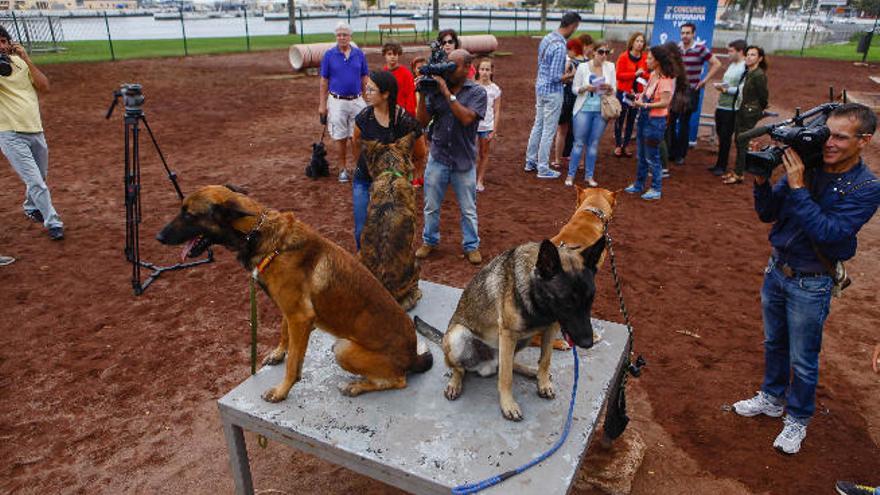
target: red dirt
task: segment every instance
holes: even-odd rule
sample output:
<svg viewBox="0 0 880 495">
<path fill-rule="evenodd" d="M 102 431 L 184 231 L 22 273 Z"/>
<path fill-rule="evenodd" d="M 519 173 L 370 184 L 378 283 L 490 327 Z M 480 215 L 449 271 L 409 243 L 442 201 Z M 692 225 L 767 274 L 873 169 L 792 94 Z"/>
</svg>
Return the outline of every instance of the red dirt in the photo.
<svg viewBox="0 0 880 495">
<path fill-rule="evenodd" d="M 185 192 L 207 183 L 234 183 L 249 188 L 254 197 L 273 207 L 291 210 L 331 239 L 353 251 L 350 187 L 329 179 L 313 183 L 302 175 L 311 144 L 320 134 L 315 111 L 316 78 L 260 78 L 289 72 L 284 52 L 44 67 L 54 89 L 41 100 L 51 155 L 49 183 L 57 207 L 66 222 L 67 240 L 55 243 L 21 214 L 22 185 L 8 166 L 0 167 L 0 252 L 18 257 L 17 263 L 0 269 L 0 296 L 5 308 L 0 336 L 0 491 L 8 493 L 230 493 L 233 489 L 215 400 L 249 375 L 247 277 L 228 252 L 218 248 L 217 264 L 162 276 L 141 298 L 131 295 L 130 270 L 123 257 L 122 126 L 119 112 L 109 122 L 102 118 L 114 86 L 128 80 L 145 84 L 147 116 Z M 767 230 L 754 215 L 749 186 L 724 187 L 704 170 L 715 158 L 703 142 L 665 184 L 664 199 L 656 204 L 622 196 L 612 229 L 636 332 L 636 346 L 650 363 L 641 379 L 631 381 L 632 429 L 646 439 L 647 455 L 634 483 L 634 493 L 829 493 L 837 477 L 880 483 L 880 414 L 877 409 L 878 380 L 869 370 L 869 351 L 877 340 L 880 223 L 875 219 L 861 231 L 859 253 L 851 268 L 856 280 L 843 299 L 836 300 L 826 328 L 817 413 L 801 454 L 783 458 L 770 447 L 780 421 L 740 418 L 722 408 L 758 389 L 763 365 L 759 289 L 768 251 Z M 571 214 L 575 193 L 558 182 L 538 181 L 520 171 L 533 112 L 533 63 L 536 40 L 502 39 L 500 48 L 515 55 L 497 58 L 497 79 L 504 92 L 503 125 L 479 205 L 482 252 L 487 259 L 518 243 L 552 236 Z M 395 493 L 389 486 L 277 444 L 261 450 L 248 434 L 255 486 L 273 493 Z M 785 116 L 796 106 L 809 107 L 827 95 L 826 84 L 858 90 L 874 90 L 865 70 L 848 63 L 771 57 L 771 103 Z M 152 240 L 153 234 L 176 213 L 177 200 L 156 156 L 143 140 L 143 258 L 166 265 L 178 254 Z M 456 209 L 450 199 L 443 211 L 442 249 L 422 266 L 424 279 L 462 287 L 478 270 L 462 259 Z M 613 158 L 610 128 L 601 146 L 597 180 L 609 189 L 623 188 L 634 177 L 634 160 Z M 594 317 L 621 320 L 607 267 L 600 275 Z M 261 295 L 260 356 L 276 343 L 279 315 Z M 582 472 L 596 470 L 607 455 L 593 448 Z M 873 144 L 866 155 L 876 170 L 880 155 Z M 580 494 L 592 490 L 578 483 Z"/>
</svg>

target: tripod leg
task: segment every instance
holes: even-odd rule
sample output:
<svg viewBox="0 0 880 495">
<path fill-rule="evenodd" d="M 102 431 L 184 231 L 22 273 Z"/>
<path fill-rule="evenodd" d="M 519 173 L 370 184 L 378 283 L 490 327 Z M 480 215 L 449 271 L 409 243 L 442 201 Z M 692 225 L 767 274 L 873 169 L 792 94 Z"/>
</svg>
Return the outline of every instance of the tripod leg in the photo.
<svg viewBox="0 0 880 495">
<path fill-rule="evenodd" d="M 145 114 L 140 117 L 144 124 L 146 129 L 159 156 L 166 171 L 167 175 L 173 186 L 180 200 L 184 200 L 184 196 L 177 180 L 177 175 L 175 172 L 171 171 L 155 137 L 147 121 Z"/>
</svg>

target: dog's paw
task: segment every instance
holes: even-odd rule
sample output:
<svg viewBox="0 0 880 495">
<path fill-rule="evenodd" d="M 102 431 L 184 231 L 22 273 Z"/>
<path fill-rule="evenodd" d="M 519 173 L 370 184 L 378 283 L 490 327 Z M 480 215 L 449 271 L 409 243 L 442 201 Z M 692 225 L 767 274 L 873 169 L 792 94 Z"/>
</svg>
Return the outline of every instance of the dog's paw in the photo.
<svg viewBox="0 0 880 495">
<path fill-rule="evenodd" d="M 351 397 L 355 397 L 359 395 L 364 392 L 363 388 L 360 382 L 351 382 L 340 384 L 338 387 L 341 393 L 346 396 Z"/>
<path fill-rule="evenodd" d="M 287 394 L 282 394 L 273 387 L 267 390 L 262 394 L 262 398 L 267 402 L 276 403 L 281 401 L 286 398 Z"/>
<path fill-rule="evenodd" d="M 280 351 L 280 352 L 276 349 L 266 356 L 262 362 L 262 366 L 271 366 L 276 365 L 284 361 L 286 355 L 286 351 Z"/>
<path fill-rule="evenodd" d="M 539 397 L 546 399 L 555 399 L 555 392 L 552 384 L 548 383 L 546 384 L 539 384 L 537 388 L 537 393 Z"/>
<path fill-rule="evenodd" d="M 450 381 L 447 385 L 444 392 L 444 396 L 450 401 L 455 400 L 461 396 L 462 390 L 462 385 L 460 382 L 456 383 Z"/>
<path fill-rule="evenodd" d="M 554 339 L 553 344 L 553 349 L 559 351 L 568 351 L 572 348 L 571 347 L 566 340 L 562 339 Z"/>
<path fill-rule="evenodd" d="M 517 403 L 511 400 L 512 401 L 502 401 L 501 407 L 503 415 L 507 419 L 513 421 L 519 421 L 523 420 L 523 415 Z"/>
</svg>

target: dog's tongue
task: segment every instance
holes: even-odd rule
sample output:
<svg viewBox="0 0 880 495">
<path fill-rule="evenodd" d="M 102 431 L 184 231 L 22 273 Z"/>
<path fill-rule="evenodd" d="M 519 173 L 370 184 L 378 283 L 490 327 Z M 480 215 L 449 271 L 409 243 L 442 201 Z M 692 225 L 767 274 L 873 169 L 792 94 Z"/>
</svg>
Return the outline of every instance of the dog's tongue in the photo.
<svg viewBox="0 0 880 495">
<path fill-rule="evenodd" d="M 186 261 L 187 256 L 192 248 L 198 241 L 201 238 L 197 237 L 186 242 L 183 247 L 181 252 L 180 259 L 182 263 Z"/>
<path fill-rule="evenodd" d="M 573 341 L 570 336 L 566 333 L 563 333 L 564 338 L 570 347 L 574 349 L 575 345 Z"/>
</svg>

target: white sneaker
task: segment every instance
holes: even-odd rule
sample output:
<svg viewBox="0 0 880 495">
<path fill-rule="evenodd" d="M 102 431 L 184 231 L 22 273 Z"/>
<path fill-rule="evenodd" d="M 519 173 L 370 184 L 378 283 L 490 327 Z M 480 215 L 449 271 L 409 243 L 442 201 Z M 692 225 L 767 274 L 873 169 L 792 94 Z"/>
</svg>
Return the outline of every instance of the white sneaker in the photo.
<svg viewBox="0 0 880 495">
<path fill-rule="evenodd" d="M 598 187 L 599 184 L 594 180 L 592 178 L 588 178 L 587 177 L 586 182 L 589 187 Z"/>
<path fill-rule="evenodd" d="M 568 176 L 565 181 L 565 186 L 573 186 L 573 177 L 569 176 Z"/>
<path fill-rule="evenodd" d="M 745 417 L 752 417 L 761 414 L 773 417 L 780 417 L 783 413 L 783 406 L 779 405 L 772 401 L 770 397 L 762 391 L 758 391 L 754 398 L 738 401 L 732 405 L 736 413 Z"/>
<path fill-rule="evenodd" d="M 350 180 L 349 174 L 348 174 L 347 170 L 343 169 L 339 174 L 338 179 L 339 182 L 349 182 Z"/>
<path fill-rule="evenodd" d="M 784 417 L 784 426 L 782 431 L 776 438 L 773 444 L 774 448 L 786 454 L 792 455 L 796 453 L 800 450 L 801 442 L 805 439 L 807 426 L 796 421 L 788 416 Z"/>
</svg>

